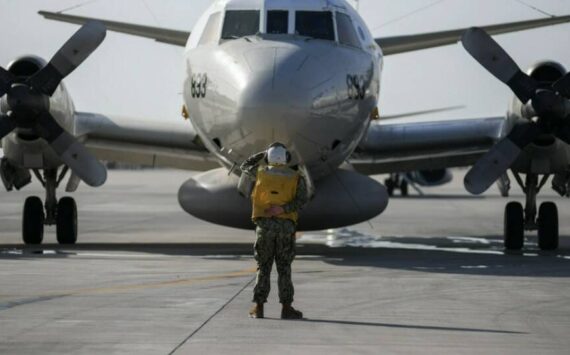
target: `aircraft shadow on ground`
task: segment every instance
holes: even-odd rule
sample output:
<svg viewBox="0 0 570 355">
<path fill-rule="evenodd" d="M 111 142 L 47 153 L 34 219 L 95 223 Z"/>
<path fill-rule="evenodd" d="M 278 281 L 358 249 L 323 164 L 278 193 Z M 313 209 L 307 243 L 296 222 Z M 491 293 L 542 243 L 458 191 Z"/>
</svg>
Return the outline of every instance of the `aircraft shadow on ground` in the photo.
<svg viewBox="0 0 570 355">
<path fill-rule="evenodd" d="M 335 265 L 373 267 L 410 270 L 421 272 L 475 275 L 503 276 L 570 277 L 570 250 L 567 244 L 568 237 L 561 237 L 561 249 L 554 251 L 540 251 L 534 240 L 527 240 L 525 250 L 514 252 L 503 251 L 503 236 L 463 237 L 437 236 L 428 237 L 418 236 L 400 236 L 396 237 L 369 235 L 350 229 L 341 229 L 331 234 L 307 236 L 308 239 L 319 240 L 333 247 L 328 256 L 335 254 L 337 258 L 331 258 L 325 261 Z M 338 247 L 338 251 L 334 251 L 334 246 Z"/>
<path fill-rule="evenodd" d="M 493 276 L 548 277 L 570 277 L 570 237 L 561 237 L 561 248 L 556 251 L 547 252 L 539 251 L 535 243 L 527 242 L 528 248 L 520 252 L 504 252 L 502 248 L 502 238 L 497 236 L 473 237 L 384 237 L 368 235 L 348 229 L 338 231 L 333 235 L 323 233 L 303 236 L 298 244 L 297 251 L 298 259 L 309 261 L 323 262 L 338 266 L 353 266 L 408 270 L 417 272 Z M 253 245 L 248 243 L 183 243 L 121 244 L 110 243 L 90 244 L 86 243 L 72 246 L 62 246 L 55 244 L 47 244 L 40 246 L 0 245 L 0 259 L 25 259 L 79 257 L 83 255 L 96 258 L 96 252 L 127 253 L 135 253 L 174 256 L 197 256 L 214 261 L 221 260 L 252 259 Z"/>
</svg>

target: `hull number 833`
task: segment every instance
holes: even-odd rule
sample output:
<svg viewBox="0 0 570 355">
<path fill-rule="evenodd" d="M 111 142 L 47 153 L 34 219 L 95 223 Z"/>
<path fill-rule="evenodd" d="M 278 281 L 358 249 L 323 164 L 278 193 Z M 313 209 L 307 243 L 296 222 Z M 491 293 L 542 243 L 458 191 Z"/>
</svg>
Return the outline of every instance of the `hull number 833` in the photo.
<svg viewBox="0 0 570 355">
<path fill-rule="evenodd" d="M 207 93 L 208 79 L 208 78 L 207 74 L 203 74 L 199 73 L 197 74 L 193 74 L 191 78 L 191 94 L 192 98 L 205 98 Z"/>
<path fill-rule="evenodd" d="M 347 75 L 346 81 L 347 85 L 348 98 L 352 100 L 364 100 L 366 93 L 366 78 L 362 75 Z"/>
</svg>

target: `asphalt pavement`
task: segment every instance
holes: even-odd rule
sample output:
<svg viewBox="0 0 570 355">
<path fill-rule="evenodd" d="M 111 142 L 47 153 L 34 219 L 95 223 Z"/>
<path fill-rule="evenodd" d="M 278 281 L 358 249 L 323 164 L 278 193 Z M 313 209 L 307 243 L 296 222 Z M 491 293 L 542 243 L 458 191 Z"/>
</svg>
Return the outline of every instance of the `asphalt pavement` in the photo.
<svg viewBox="0 0 570 355">
<path fill-rule="evenodd" d="M 79 206 L 79 243 L 74 246 L 57 246 L 53 227 L 47 228 L 43 246 L 28 247 L 21 245 L 21 212 L 25 196 L 44 193 L 37 182 L 20 192 L 0 192 L 0 354 L 91 354 L 95 353 L 178 354 L 307 354 L 569 354 L 570 339 L 570 202 L 546 189 L 540 199 L 559 203 L 562 243 L 559 251 L 539 252 L 534 234 L 529 232 L 523 252 L 505 253 L 502 247 L 503 209 L 507 201 L 523 199 L 520 189 L 513 187 L 511 200 L 500 197 L 496 189 L 481 197 L 469 196 L 461 186 L 463 171 L 457 171 L 453 183 L 405 198 L 395 197 L 383 215 L 355 227 L 298 234 L 298 256 L 293 266 L 296 306 L 306 314 L 303 321 L 281 321 L 274 276 L 271 296 L 266 308 L 266 319 L 256 320 L 246 317 L 251 303 L 255 266 L 252 255 L 253 233 L 211 225 L 188 216 L 177 204 L 177 189 L 192 173 L 159 169 L 155 171 L 111 171 L 107 184 L 98 190 L 82 186 L 75 195 Z"/>
</svg>

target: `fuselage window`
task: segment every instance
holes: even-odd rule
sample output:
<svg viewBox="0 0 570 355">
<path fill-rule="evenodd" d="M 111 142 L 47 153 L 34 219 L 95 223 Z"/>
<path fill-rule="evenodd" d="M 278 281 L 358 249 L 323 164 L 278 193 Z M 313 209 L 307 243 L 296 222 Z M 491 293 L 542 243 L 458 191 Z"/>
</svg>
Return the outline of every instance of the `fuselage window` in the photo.
<svg viewBox="0 0 570 355">
<path fill-rule="evenodd" d="M 366 40 L 366 37 L 364 33 L 364 32 L 360 26 L 359 25 L 358 30 L 359 34 L 363 42 L 367 41 Z"/>
<path fill-rule="evenodd" d="M 226 11 L 222 34 L 222 40 L 237 39 L 246 36 L 254 35 L 259 32 L 260 16 L 260 12 L 255 10 L 234 10 L 230 11 Z"/>
<path fill-rule="evenodd" d="M 323 12 L 309 11 L 298 11 L 296 14 L 296 34 L 313 38 L 318 39 L 334 41 L 335 38 L 332 12 L 328 11 Z"/>
<path fill-rule="evenodd" d="M 199 45 L 202 45 L 217 42 L 219 39 L 219 33 L 221 17 L 221 13 L 218 12 L 211 15 L 207 23 L 200 40 Z"/>
<path fill-rule="evenodd" d="M 338 35 L 340 43 L 346 45 L 360 48 L 360 42 L 353 24 L 351 18 L 347 15 L 343 13 L 337 12 L 336 15 Z"/>
<path fill-rule="evenodd" d="M 289 15 L 288 11 L 276 10 L 268 11 L 267 16 L 267 34 L 288 34 L 288 29 Z"/>
</svg>

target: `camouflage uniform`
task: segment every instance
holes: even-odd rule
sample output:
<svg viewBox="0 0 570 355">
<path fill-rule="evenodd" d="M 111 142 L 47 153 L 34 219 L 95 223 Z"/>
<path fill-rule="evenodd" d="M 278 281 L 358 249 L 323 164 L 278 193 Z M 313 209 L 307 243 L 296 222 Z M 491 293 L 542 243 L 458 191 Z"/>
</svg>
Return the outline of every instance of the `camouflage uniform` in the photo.
<svg viewBox="0 0 570 355">
<path fill-rule="evenodd" d="M 266 302 L 270 291 L 270 276 L 274 260 L 275 261 L 278 273 L 279 300 L 283 304 L 289 304 L 293 303 L 294 289 L 291 277 L 291 265 L 295 257 L 295 241 L 296 225 L 292 220 L 276 218 L 257 218 L 254 222 L 256 226 L 256 241 L 254 247 L 254 254 L 258 265 L 256 283 L 254 290 L 253 303 L 262 304 Z M 305 179 L 301 176 L 298 183 L 295 198 L 283 207 L 286 213 L 297 211 L 307 202 L 307 189 Z M 255 177 L 261 161 L 265 157 L 265 153 L 259 153 L 246 160 L 241 166 L 242 172 Z"/>
</svg>

